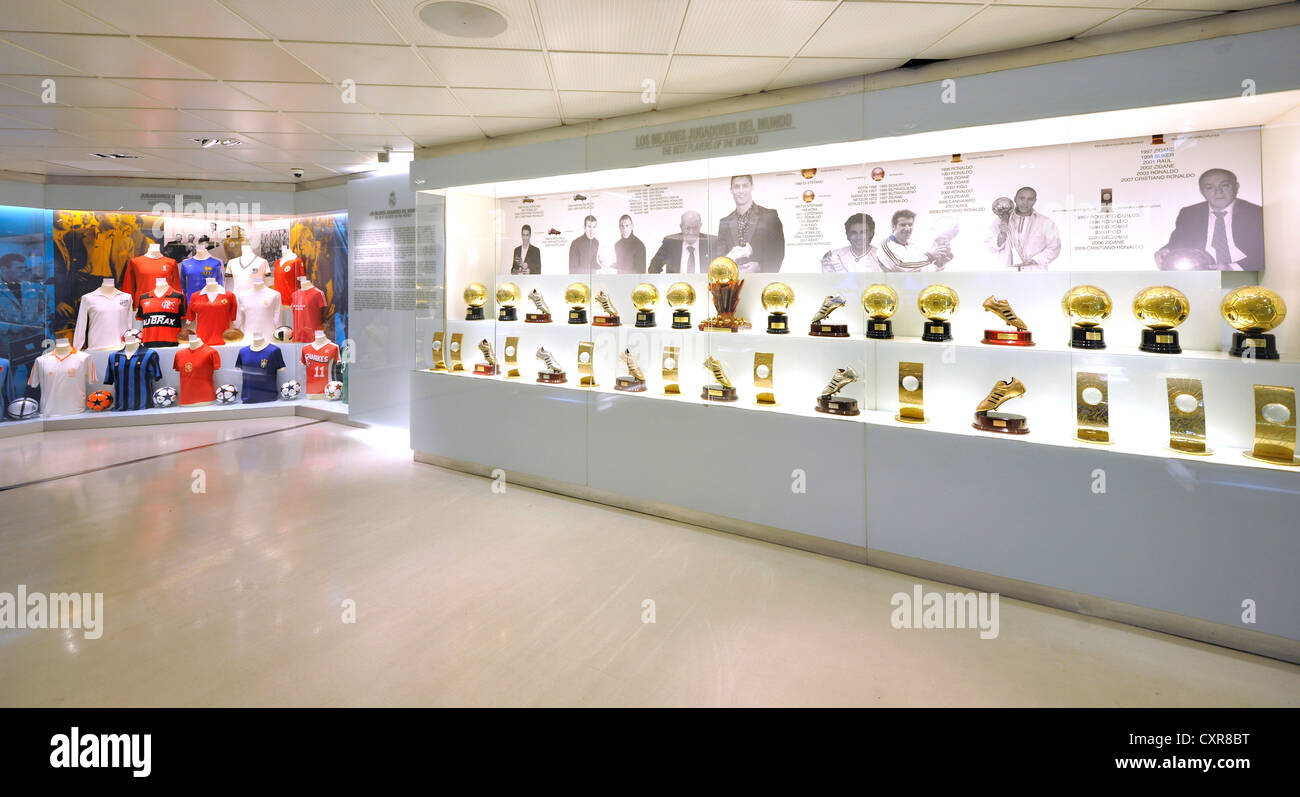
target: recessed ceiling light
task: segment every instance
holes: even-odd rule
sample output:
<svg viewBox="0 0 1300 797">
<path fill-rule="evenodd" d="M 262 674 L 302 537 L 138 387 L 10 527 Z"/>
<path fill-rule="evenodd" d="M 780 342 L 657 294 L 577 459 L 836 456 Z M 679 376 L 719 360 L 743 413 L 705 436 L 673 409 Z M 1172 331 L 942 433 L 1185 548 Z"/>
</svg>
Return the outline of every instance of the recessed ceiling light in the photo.
<svg viewBox="0 0 1300 797">
<path fill-rule="evenodd" d="M 235 146 L 243 143 L 239 140 L 231 138 L 214 139 L 204 138 L 194 138 L 193 141 L 197 143 L 203 148 L 210 148 L 217 145 L 226 146 Z"/>
<path fill-rule="evenodd" d="M 453 0 L 443 0 L 430 3 L 420 8 L 417 13 L 423 22 L 436 31 L 453 36 L 467 38 L 493 38 L 507 29 L 507 20 L 496 10 L 476 3 Z"/>
<path fill-rule="evenodd" d="M 136 155 L 117 153 L 90 153 L 95 157 L 105 159 L 139 159 L 141 156 Z"/>
</svg>

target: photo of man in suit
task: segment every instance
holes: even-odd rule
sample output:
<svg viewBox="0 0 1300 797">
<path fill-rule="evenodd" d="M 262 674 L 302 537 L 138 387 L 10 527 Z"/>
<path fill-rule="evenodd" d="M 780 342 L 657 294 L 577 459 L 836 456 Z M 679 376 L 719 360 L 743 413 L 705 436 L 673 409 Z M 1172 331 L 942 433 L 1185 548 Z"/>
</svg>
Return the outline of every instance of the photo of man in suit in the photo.
<svg viewBox="0 0 1300 797">
<path fill-rule="evenodd" d="M 631 216 L 625 214 L 619 219 L 620 240 L 615 243 L 615 271 L 620 274 L 631 273 L 646 273 L 646 249 L 644 243 L 635 236 Z"/>
<path fill-rule="evenodd" d="M 688 210 L 681 215 L 679 226 L 681 232 L 664 237 L 661 245 L 650 261 L 649 268 L 650 273 L 706 273 L 708 266 L 718 248 L 718 241 L 716 237 L 706 234 L 701 234 L 702 218 L 698 211 Z"/>
<path fill-rule="evenodd" d="M 597 258 L 599 243 L 595 236 L 597 222 L 594 216 L 588 214 L 584 219 L 584 234 L 574 240 L 571 244 L 569 252 L 569 273 L 592 274 L 598 269 Z"/>
<path fill-rule="evenodd" d="M 521 245 L 514 248 L 512 257 L 511 274 L 541 274 L 540 250 L 530 244 L 532 230 L 530 225 L 526 224 L 522 226 L 520 235 Z"/>
<path fill-rule="evenodd" d="M 1180 209 L 1169 242 L 1154 254 L 1156 265 L 1162 269 L 1175 265 L 1167 262 L 1171 253 L 1181 248 L 1208 256 L 1195 258 L 1194 270 L 1262 270 L 1264 266 L 1264 248 L 1262 210 L 1260 206 L 1238 197 L 1239 183 L 1235 174 L 1227 169 L 1213 168 L 1203 172 L 1198 181 L 1198 187 L 1206 201 Z M 1189 260 L 1178 258 L 1184 265 Z"/>
<path fill-rule="evenodd" d="M 739 175 L 731 177 L 730 188 L 736 209 L 720 220 L 718 231 L 718 248 L 738 264 L 740 272 L 776 272 L 780 270 L 785 255 L 785 243 L 783 227 L 777 211 L 759 206 L 752 200 L 753 180 L 752 175 Z"/>
</svg>

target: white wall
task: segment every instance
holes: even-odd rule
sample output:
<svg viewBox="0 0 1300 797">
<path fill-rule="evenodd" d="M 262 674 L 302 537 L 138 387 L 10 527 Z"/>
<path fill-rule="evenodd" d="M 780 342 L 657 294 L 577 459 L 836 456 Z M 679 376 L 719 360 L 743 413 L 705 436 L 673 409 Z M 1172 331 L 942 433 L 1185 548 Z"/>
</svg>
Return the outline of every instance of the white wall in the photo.
<svg viewBox="0 0 1300 797">
<path fill-rule="evenodd" d="M 1289 306 L 1290 317 L 1275 331 L 1279 350 L 1291 353 L 1300 351 L 1300 226 L 1296 222 L 1300 217 L 1300 186 L 1296 183 L 1300 174 L 1300 108 L 1296 108 L 1263 127 L 1261 139 L 1263 161 L 1266 168 L 1264 186 L 1264 213 L 1265 247 L 1269 265 L 1259 283 L 1295 300 Z"/>
</svg>

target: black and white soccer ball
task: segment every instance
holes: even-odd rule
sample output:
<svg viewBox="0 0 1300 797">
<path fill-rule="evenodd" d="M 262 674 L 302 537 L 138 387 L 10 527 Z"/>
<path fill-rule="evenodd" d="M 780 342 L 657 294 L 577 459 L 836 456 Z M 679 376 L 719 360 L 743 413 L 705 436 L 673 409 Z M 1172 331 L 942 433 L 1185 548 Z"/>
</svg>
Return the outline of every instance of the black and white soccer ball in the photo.
<svg viewBox="0 0 1300 797">
<path fill-rule="evenodd" d="M 289 326 L 279 326 L 274 331 L 271 338 L 278 343 L 286 343 L 292 341 L 293 331 Z"/>
<path fill-rule="evenodd" d="M 343 390 L 343 384 L 339 381 L 331 381 L 326 384 L 324 392 L 325 397 L 329 400 L 337 400 L 341 399 Z"/>
<path fill-rule="evenodd" d="M 141 330 L 134 328 L 129 328 L 123 332 L 121 339 L 123 343 L 137 343 L 141 342 Z"/>
<path fill-rule="evenodd" d="M 163 408 L 172 406 L 177 402 L 177 392 L 176 388 L 168 386 L 164 386 L 156 389 L 153 393 L 153 403 L 155 407 Z"/>
<path fill-rule="evenodd" d="M 227 384 L 222 384 L 216 391 L 216 401 L 220 404 L 229 404 L 234 403 L 238 396 L 238 391 L 233 385 Z"/>
<path fill-rule="evenodd" d="M 302 388 L 299 382 L 295 380 L 289 380 L 282 384 L 279 391 L 280 398 L 284 400 L 292 400 L 297 398 L 302 392 Z"/>
<path fill-rule="evenodd" d="M 9 417 L 16 420 L 24 420 L 36 417 L 39 412 L 39 403 L 36 399 L 30 398 L 19 398 L 9 403 L 6 409 Z"/>
</svg>

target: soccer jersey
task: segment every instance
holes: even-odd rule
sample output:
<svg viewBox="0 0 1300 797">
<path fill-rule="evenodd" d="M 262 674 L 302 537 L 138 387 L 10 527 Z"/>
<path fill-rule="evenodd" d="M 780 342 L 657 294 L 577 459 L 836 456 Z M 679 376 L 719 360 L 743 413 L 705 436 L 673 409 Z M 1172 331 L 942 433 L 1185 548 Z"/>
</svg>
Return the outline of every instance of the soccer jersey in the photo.
<svg viewBox="0 0 1300 797">
<path fill-rule="evenodd" d="M 291 304 L 293 314 L 293 341 L 307 343 L 313 341 L 315 331 L 323 328 L 323 311 L 326 304 L 323 292 L 313 286 L 293 292 Z"/>
<path fill-rule="evenodd" d="M 131 356 L 122 351 L 110 354 L 106 366 L 104 384 L 115 386 L 112 409 L 116 411 L 145 409 L 153 406 L 152 398 L 153 382 L 162 379 L 159 356 L 155 351 L 140 346 Z"/>
<path fill-rule="evenodd" d="M 157 347 L 170 347 L 176 345 L 184 316 L 183 306 L 184 298 L 180 293 L 173 290 L 161 297 L 151 292 L 144 295 L 138 301 L 137 318 L 143 321 L 142 340 L 144 346 L 152 348 Z"/>
<path fill-rule="evenodd" d="M 268 340 L 272 339 L 281 314 L 280 294 L 269 288 L 254 288 L 239 298 L 241 313 L 240 328 L 248 338 L 258 333 Z"/>
<path fill-rule="evenodd" d="M 5 412 L 10 402 L 14 400 L 14 390 L 12 369 L 9 360 L 4 358 L 0 358 L 0 421 L 5 417 Z"/>
<path fill-rule="evenodd" d="M 305 275 L 305 268 L 301 259 L 296 257 L 289 260 L 280 259 L 272 266 L 274 288 L 281 297 L 281 306 L 286 307 L 291 306 L 293 294 L 298 290 L 299 278 Z"/>
<path fill-rule="evenodd" d="M 205 286 L 207 278 L 214 278 L 217 283 L 224 285 L 224 275 L 222 269 L 222 263 L 214 257 L 209 257 L 202 260 L 193 258 L 186 259 L 180 265 L 182 293 L 188 298 Z"/>
<path fill-rule="evenodd" d="M 181 291 L 180 274 L 175 261 L 166 257 L 152 257 L 141 255 L 130 260 L 125 269 L 119 286 L 121 290 L 131 294 L 137 307 L 142 296 L 154 289 L 158 278 L 165 278 L 173 290 Z"/>
<path fill-rule="evenodd" d="M 238 309 L 238 301 L 235 295 L 228 290 L 211 296 L 207 291 L 199 290 L 190 295 L 185 319 L 196 322 L 196 332 L 206 345 L 220 345 L 224 343 L 223 333 L 230 328 L 236 317 Z"/>
<path fill-rule="evenodd" d="M 188 346 L 178 349 L 173 364 L 173 369 L 180 374 L 179 405 L 188 405 L 213 402 L 216 398 L 213 378 L 216 371 L 222 367 L 219 352 L 205 344 L 193 350 Z"/>
<path fill-rule="evenodd" d="M 310 344 L 302 346 L 300 360 L 306 366 L 305 383 L 305 393 L 310 396 L 322 396 L 325 392 L 325 388 L 330 379 L 332 363 L 337 361 L 339 357 L 339 349 L 337 345 L 331 342 L 318 347 Z"/>
<path fill-rule="evenodd" d="M 83 412 L 86 408 L 87 385 L 96 378 L 93 359 L 85 352 L 71 352 L 61 357 L 56 353 L 52 352 L 36 358 L 28 382 L 29 386 L 41 388 L 40 410 L 42 416 L 68 415 Z"/>
<path fill-rule="evenodd" d="M 250 347 L 244 347 L 238 354 L 236 364 L 242 372 L 242 382 L 241 399 L 242 403 L 256 403 L 274 401 L 278 396 L 277 378 L 279 369 L 286 366 L 280 349 L 274 345 L 269 345 L 259 351 L 255 351 Z"/>
<path fill-rule="evenodd" d="M 132 327 L 133 297 L 128 293 L 116 290 L 110 296 L 97 289 L 82 296 L 79 305 L 77 321 L 75 326 L 72 344 L 77 350 L 98 349 L 114 349 L 121 345 L 123 332 Z"/>
<path fill-rule="evenodd" d="M 251 289 L 254 281 L 263 282 L 269 271 L 268 263 L 261 257 L 255 255 L 251 258 L 245 257 L 237 257 L 226 262 L 232 277 L 232 286 L 234 290 L 242 299 L 245 292 Z M 245 255 L 249 254 L 246 250 Z"/>
</svg>

